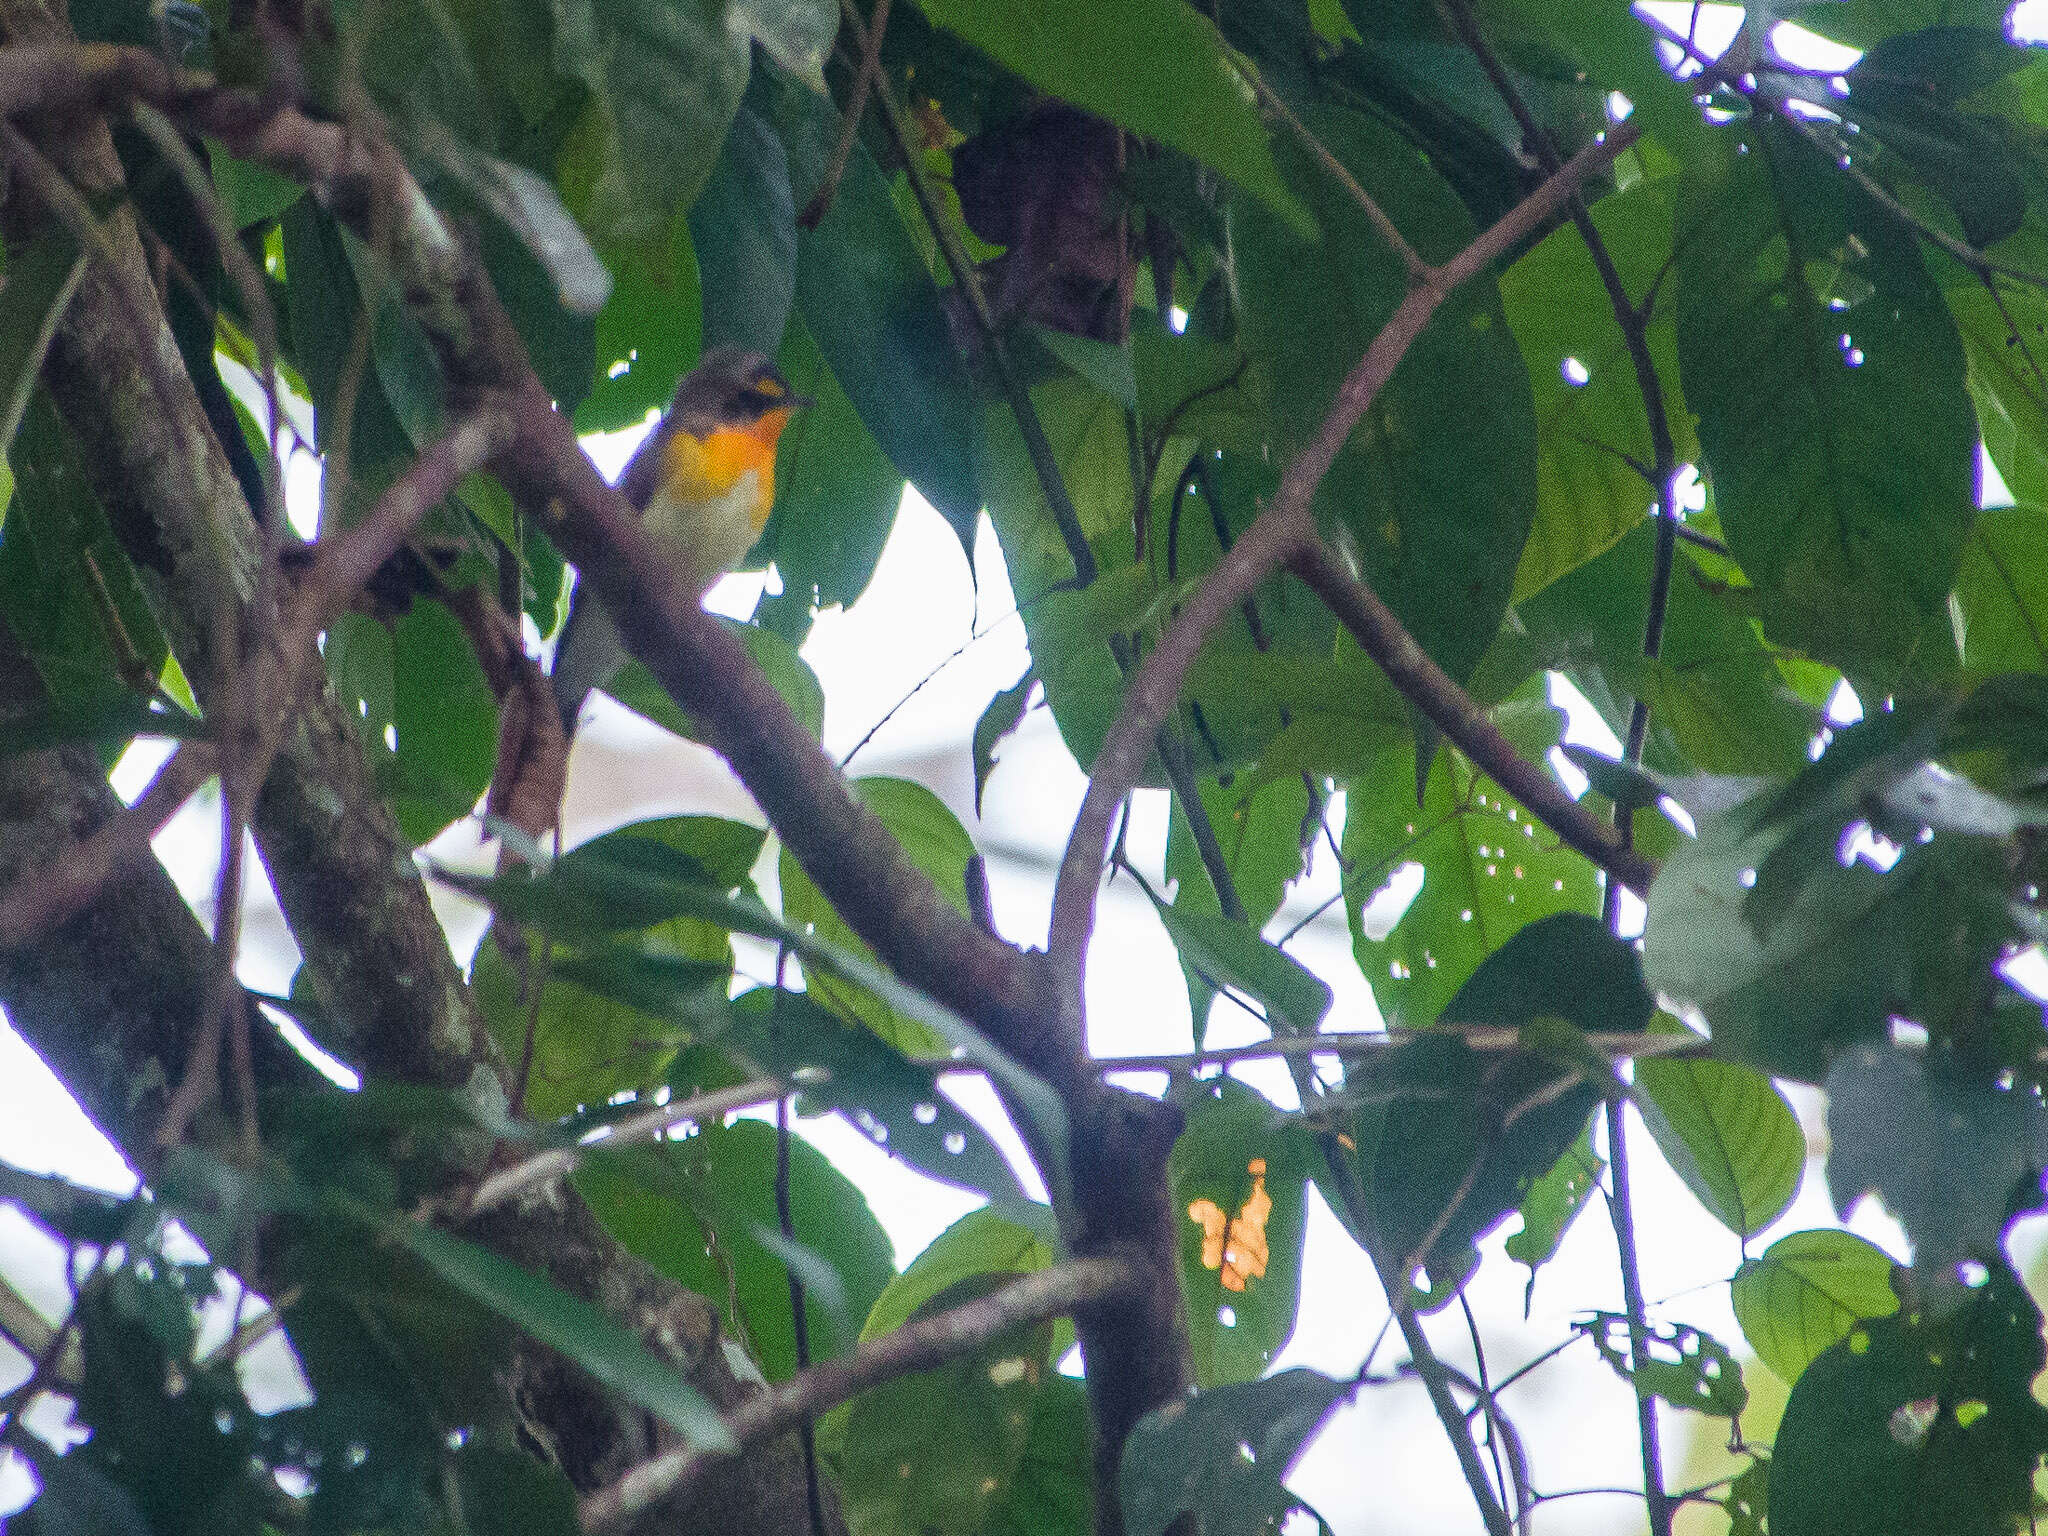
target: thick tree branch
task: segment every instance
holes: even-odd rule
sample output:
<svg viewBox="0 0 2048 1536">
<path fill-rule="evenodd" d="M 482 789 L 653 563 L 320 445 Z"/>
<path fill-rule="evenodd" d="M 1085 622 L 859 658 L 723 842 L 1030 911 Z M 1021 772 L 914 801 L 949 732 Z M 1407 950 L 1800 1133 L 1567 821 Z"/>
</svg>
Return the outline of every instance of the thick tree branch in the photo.
<svg viewBox="0 0 2048 1536">
<path fill-rule="evenodd" d="M 984 1348 L 1006 1334 L 1136 1291 L 1144 1283 L 1137 1265 L 1112 1257 L 1079 1260 L 1023 1277 L 984 1298 L 902 1326 L 841 1359 L 820 1365 L 751 1399 L 726 1420 L 740 1454 L 764 1438 L 780 1435 L 825 1411 L 889 1381 L 931 1369 Z M 593 1533 L 609 1530 L 658 1500 L 684 1490 L 721 1457 L 685 1449 L 646 1463 L 581 1503 L 582 1528 Z"/>
<path fill-rule="evenodd" d="M 1204 582 L 1133 679 L 1094 764 L 1091 780 L 1062 860 L 1053 900 L 1048 951 L 1065 1028 L 1079 1034 L 1085 957 L 1115 807 L 1137 782 L 1154 735 L 1173 707 L 1185 676 L 1210 633 L 1277 569 L 1320 548 L 1310 504 L 1338 453 L 1443 300 L 1557 212 L 1586 177 L 1634 142 L 1636 131 L 1626 123 L 1586 150 L 1407 295 L 1345 380 L 1321 428 L 1285 472 L 1275 497 Z"/>
</svg>

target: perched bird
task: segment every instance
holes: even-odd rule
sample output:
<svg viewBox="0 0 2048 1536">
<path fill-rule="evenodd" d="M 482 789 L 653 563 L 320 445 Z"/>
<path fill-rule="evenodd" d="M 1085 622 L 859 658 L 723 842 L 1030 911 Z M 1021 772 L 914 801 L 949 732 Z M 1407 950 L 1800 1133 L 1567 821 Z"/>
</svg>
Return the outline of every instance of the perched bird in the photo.
<svg viewBox="0 0 2048 1536">
<path fill-rule="evenodd" d="M 771 362 L 757 353 L 722 346 L 709 352 L 680 383 L 667 414 L 629 462 L 618 487 L 641 512 L 645 527 L 660 537 L 679 579 L 696 598 L 746 555 L 764 528 L 774 501 L 774 467 L 778 440 L 793 411 L 811 402 L 795 394 Z M 606 684 L 628 657 L 617 628 L 598 600 L 579 583 L 555 655 L 551 681 L 565 733 L 572 736 L 587 693 Z"/>
</svg>

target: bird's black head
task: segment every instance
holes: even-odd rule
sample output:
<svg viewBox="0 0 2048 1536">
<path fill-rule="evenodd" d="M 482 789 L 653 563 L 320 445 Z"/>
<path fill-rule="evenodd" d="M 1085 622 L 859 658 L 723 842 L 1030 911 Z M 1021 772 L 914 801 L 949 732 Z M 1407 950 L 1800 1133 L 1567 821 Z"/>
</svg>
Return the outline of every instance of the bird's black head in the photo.
<svg viewBox="0 0 2048 1536">
<path fill-rule="evenodd" d="M 773 411 L 786 411 L 810 404 L 807 398 L 796 395 L 772 362 L 761 354 L 733 347 L 719 347 L 705 353 L 696 368 L 680 382 L 672 409 L 678 424 L 698 435 L 708 428 L 750 426 Z"/>
</svg>

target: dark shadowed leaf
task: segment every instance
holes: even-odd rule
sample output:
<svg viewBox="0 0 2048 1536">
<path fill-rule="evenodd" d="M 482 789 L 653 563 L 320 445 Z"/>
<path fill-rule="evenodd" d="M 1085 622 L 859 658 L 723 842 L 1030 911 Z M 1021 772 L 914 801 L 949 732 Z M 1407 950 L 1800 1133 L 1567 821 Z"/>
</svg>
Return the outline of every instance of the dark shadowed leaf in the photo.
<svg viewBox="0 0 2048 1536">
<path fill-rule="evenodd" d="M 1311 1370 L 1295 1369 L 1258 1381 L 1215 1388 L 1153 1411 L 1141 1421 L 1126 1444 L 1119 1481 L 1127 1530 L 1134 1536 L 1161 1536 L 1185 1510 L 1201 1513 L 1204 1530 L 1220 1536 L 1259 1536 L 1297 1505 L 1283 1480 L 1302 1448 L 1349 1387 Z"/>
</svg>

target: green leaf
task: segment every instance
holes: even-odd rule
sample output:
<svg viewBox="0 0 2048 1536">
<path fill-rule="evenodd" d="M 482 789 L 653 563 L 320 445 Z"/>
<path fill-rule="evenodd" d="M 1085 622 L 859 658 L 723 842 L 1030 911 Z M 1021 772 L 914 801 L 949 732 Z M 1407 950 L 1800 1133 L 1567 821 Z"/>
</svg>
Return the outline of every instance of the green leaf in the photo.
<svg viewBox="0 0 2048 1536">
<path fill-rule="evenodd" d="M 478 947 L 470 982 L 480 1010 L 507 1060 L 521 1060 L 531 1028 L 534 1050 L 523 1107 L 536 1118 L 549 1119 L 608 1102 L 621 1093 L 650 1092 L 661 1085 L 677 1050 L 708 1036 L 720 1024 L 732 963 L 678 955 L 664 947 L 659 966 L 636 963 L 637 952 L 624 949 L 561 962 L 543 972 L 537 952 L 524 962 L 524 978 L 493 937 Z M 529 988 L 543 986 L 537 1010 Z"/>
<path fill-rule="evenodd" d="M 1801 844 L 1782 826 L 1759 833 L 1747 832 L 1752 807 L 1701 822 L 1699 840 L 1683 844 L 1665 861 L 1649 894 L 1644 973 L 1659 994 L 1698 1009 L 1712 1030 L 1715 1053 L 1777 1076 L 1818 1082 L 1835 1052 L 1858 1040 L 1883 1037 L 1889 1019 L 1905 1010 L 1938 1021 L 1977 985 L 1970 979 L 2014 936 L 1991 871 L 1977 866 L 1998 857 L 1956 837 L 1910 846 L 1892 869 L 1882 872 L 1860 859 L 1845 868 L 1833 857 L 1839 838 L 1824 823 Z M 1747 912 L 1774 855 L 1789 845 L 1785 858 L 1803 884 L 1760 935 Z"/>
<path fill-rule="evenodd" d="M 1105 342 L 1030 323 L 1028 333 L 1060 363 L 1086 379 L 1107 396 L 1130 408 L 1137 408 L 1138 388 L 1131 344 Z"/>
<path fill-rule="evenodd" d="M 1773 1536 L 1888 1536 L 1908 1532 L 1942 1532 L 1946 1536 L 1994 1536 L 2024 1525 L 2032 1506 L 2032 1475 L 2048 1443 L 2048 1412 L 2032 1399 L 2030 1384 L 2042 1368 L 2041 1313 L 2003 1263 L 1954 1310 L 1917 1309 L 1856 1324 L 1845 1338 L 1813 1360 L 1794 1385 L 1775 1438 L 1770 1473 L 1768 1523 Z"/>
<path fill-rule="evenodd" d="M 1314 1034 L 1331 1005 L 1331 988 L 1290 955 L 1261 939 L 1252 928 L 1222 917 L 1165 904 L 1154 897 L 1154 906 L 1186 964 L 1207 975 L 1216 985 L 1234 988 L 1260 1005 L 1274 1034 Z"/>
<path fill-rule="evenodd" d="M 998 0 L 920 0 L 920 8 L 939 26 L 963 38 L 1039 89 L 1204 162 L 1258 197 L 1300 229 L 1309 227 L 1309 217 L 1281 179 L 1248 87 L 1240 79 L 1213 26 L 1178 0 L 1139 0 L 1103 7 L 1084 0 L 1046 0 L 1026 11 Z"/>
<path fill-rule="evenodd" d="M 983 1527 L 983 1536 L 1087 1536 L 1093 1528 L 1092 1432 L 1085 1385 L 1069 1376 L 1048 1375 L 1035 1401 L 1032 1423 L 1020 1464 L 998 1495 Z"/>
<path fill-rule="evenodd" d="M 689 210 L 688 226 L 698 264 L 703 307 L 702 340 L 703 347 L 735 346 L 773 356 L 781 343 L 795 292 L 796 236 L 794 206 L 788 153 L 767 116 L 752 101 L 740 108 L 708 182 Z"/>
<path fill-rule="evenodd" d="M 1850 1332 L 1858 1322 L 1895 1313 L 1900 1305 L 1891 1283 L 1893 1263 L 1889 1255 L 1864 1239 L 1840 1230 L 1813 1230 L 1787 1234 L 1756 1259 L 1745 1261 L 1731 1283 L 1730 1300 L 1743 1334 L 1759 1358 L 1784 1381 L 1795 1384 L 1812 1360 Z"/>
<path fill-rule="evenodd" d="M 965 883 L 966 862 L 976 854 L 972 840 L 938 798 L 922 786 L 908 780 L 872 776 L 851 781 L 855 796 L 885 824 L 914 864 L 929 876 L 946 899 L 964 916 L 968 910 Z M 895 1048 L 909 1055 L 944 1055 L 946 1045 L 939 1035 L 829 971 L 806 977 L 807 990 L 832 1010 L 862 1023 Z M 833 909 L 786 849 L 780 866 L 784 916 L 793 925 L 841 951 L 869 960 L 871 952 Z"/>
<path fill-rule="evenodd" d="M 303 185 L 262 165 L 230 155 L 217 145 L 209 143 L 208 161 L 216 189 L 232 223 L 239 232 L 279 216 L 303 195 Z"/>
<path fill-rule="evenodd" d="M 581 1528 L 577 1516 L 576 1492 L 562 1471 L 530 1455 L 471 1441 L 454 1453 L 452 1472 L 459 1494 L 461 1511 L 473 1530 L 500 1533 L 504 1536 L 574 1536 Z"/>
<path fill-rule="evenodd" d="M 952 342 L 937 287 L 891 196 L 889 183 L 865 147 L 856 139 L 828 212 L 815 228 L 798 232 L 794 292 L 797 307 L 848 400 L 882 451 L 952 526 L 970 560 L 981 503 L 978 462 L 980 414 L 966 366 Z M 774 117 L 787 149 L 791 181 L 806 197 L 822 180 L 838 134 L 838 118 L 826 97 L 786 88 L 778 93 Z"/>
<path fill-rule="evenodd" d="M 435 870 L 436 878 L 560 939 L 578 940 L 646 928 L 670 918 L 685 918 L 788 946 L 813 975 L 823 973 L 864 988 L 909 1023 L 923 1028 L 995 1080 L 1030 1121 L 1046 1182 L 1058 1189 L 1066 1176 L 1067 1120 L 1062 1102 L 1045 1081 L 1020 1065 L 965 1018 L 903 982 L 860 953 L 829 943 L 774 916 L 750 893 L 736 897 L 729 886 L 706 879 L 702 865 L 655 840 L 629 837 L 586 844 L 539 873 L 528 871 L 486 879 L 445 869 Z M 642 944 L 646 957 L 673 960 L 673 947 Z"/>
<path fill-rule="evenodd" d="M 775 1198 L 776 1134 L 773 1125 L 741 1119 L 729 1125 L 705 1124 L 685 1139 L 587 1156 L 573 1177 L 577 1190 L 623 1247 L 684 1287 L 722 1302 L 730 1327 L 772 1381 L 788 1380 L 798 1370 L 787 1265 Z M 791 1137 L 789 1186 L 794 1240 L 822 1261 L 840 1293 L 838 1308 L 807 1286 L 806 1309 L 813 1360 L 836 1358 L 852 1349 L 855 1320 L 864 1316 L 894 1277 L 893 1249 L 858 1188 L 805 1140 Z"/>
<path fill-rule="evenodd" d="M 1034 669 L 1027 668 L 1025 674 L 1012 686 L 997 693 L 977 720 L 972 739 L 972 752 L 975 781 L 975 808 L 977 816 L 981 814 L 983 792 L 996 765 L 995 752 L 1002 740 L 1017 728 L 1029 706 L 1030 697 L 1039 684 Z"/>
<path fill-rule="evenodd" d="M 499 719 L 497 699 L 458 620 L 439 602 L 418 602 L 391 626 L 393 666 L 392 722 L 405 784 L 433 786 L 430 796 L 403 795 L 394 804 L 402 832 L 415 844 L 424 843 L 456 817 L 467 814 L 490 783 L 495 769 Z"/>
<path fill-rule="evenodd" d="M 669 218 L 689 205 L 706 183 L 747 84 L 751 46 L 746 30 L 732 26 L 724 0 L 554 0 L 554 67 L 587 87 L 590 95 L 565 155 L 564 180 L 583 223 L 605 243 L 643 240 L 668 227 Z"/>
<path fill-rule="evenodd" d="M 1699 232 L 1678 251 L 1679 347 L 1686 387 L 1730 547 L 1756 586 L 1766 630 L 1774 639 L 1882 682 L 1909 665 L 1939 665 L 1939 655 L 1919 655 L 1926 620 L 1941 618 L 1973 514 L 1975 435 L 1957 330 L 1907 228 L 1789 130 L 1766 122 L 1724 172 L 1688 183 L 1686 200 Z"/>
<path fill-rule="evenodd" d="M 1644 398 L 1629 350 L 1588 247 L 1574 226 L 1565 223 L 1513 264 L 1499 280 L 1502 304 L 1528 369 L 1537 425 L 1537 496 L 1534 522 L 1516 574 L 1513 596 L 1519 602 L 1600 553 L 1643 519 L 1658 493 L 1629 461 L 1649 467 L 1655 460 Z M 1672 254 L 1675 186 L 1666 180 L 1644 182 L 1602 198 L 1590 209 L 1594 224 L 1628 294 L 1661 298 L 1667 290 L 1656 281 Z M 1677 463 L 1697 462 L 1699 450 L 1680 382 L 1672 307 L 1667 301 L 1651 309 L 1645 335 Z"/>
<path fill-rule="evenodd" d="M 2020 501 L 2048 505 L 2048 379 L 2042 372 L 2042 344 L 2048 337 L 2048 298 L 2027 287 L 1993 289 L 1970 279 L 1948 284 L 1944 295 L 1963 341 L 1968 365 L 1968 381 L 1983 442 L 2008 488 Z"/>
<path fill-rule="evenodd" d="M 1509 1257 L 1530 1269 L 1529 1293 L 1532 1297 L 1536 1271 L 1555 1256 L 1567 1230 L 1598 1189 L 1607 1163 L 1592 1148 L 1590 1118 L 1578 1137 L 1546 1174 L 1532 1183 L 1519 1208 L 1522 1228 L 1506 1237 L 1504 1247 Z"/>
<path fill-rule="evenodd" d="M 1052 1326 L 1018 1328 L 984 1347 L 925 1372 L 895 1379 L 853 1400 L 821 1426 L 820 1448 L 837 1468 L 842 1511 L 854 1536 L 882 1536 L 910 1530 L 941 1536 L 977 1536 L 1002 1492 L 1022 1466 L 1047 1370 Z M 932 1298 L 916 1315 L 929 1317 L 982 1298 L 1008 1282 L 1008 1276 L 984 1274 L 963 1279 Z"/>
<path fill-rule="evenodd" d="M 414 1221 L 401 1219 L 379 1225 L 434 1269 L 444 1280 L 546 1345 L 556 1349 L 608 1388 L 678 1431 L 693 1448 L 709 1451 L 732 1451 L 735 1442 L 716 1408 L 674 1369 L 658 1361 L 637 1338 L 594 1307 L 484 1249 Z"/>
<path fill-rule="evenodd" d="M 1523 1201 L 1583 1131 L 1601 1091 L 1580 1070 L 1532 1049 L 1476 1053 L 1457 1035 L 1427 1031 L 1353 1070 L 1346 1084 L 1361 1097 L 1351 1130 L 1358 1184 L 1367 1199 L 1378 1250 L 1426 1269 L 1440 1304 L 1454 1294 L 1474 1243 Z M 1484 962 L 1444 1011 L 1446 1021 L 1523 1027 L 1542 1019 L 1560 1020 L 1583 1033 L 1642 1030 L 1654 1012 L 1634 950 L 1589 915 L 1560 913 L 1520 931 Z"/>
<path fill-rule="evenodd" d="M 1779 1217 L 1797 1194 L 1806 1160 L 1806 1138 L 1788 1102 L 1768 1077 L 1750 1068 L 1726 1062 L 1646 1058 L 1636 1064 L 1634 1101 L 1667 1160 L 1709 1212 L 1739 1236 L 1747 1240 Z"/>
<path fill-rule="evenodd" d="M 2044 572 L 2037 553 L 2048 545 L 2048 509 L 2035 504 L 1981 510 L 1964 548 L 1955 586 L 1956 624 L 1964 667 L 1974 673 L 2048 672 L 2048 572 Z"/>
<path fill-rule="evenodd" d="M 852 605 L 866 590 L 903 502 L 904 478 L 881 451 L 821 355 L 801 317 L 792 317 L 778 362 L 791 387 L 814 402 L 792 420 L 779 441 L 776 470 L 777 502 L 762 541 L 784 585 L 781 597 L 765 600 L 770 614 L 787 604 L 807 626 L 813 609 Z"/>
<path fill-rule="evenodd" d="M 32 238 L 9 253 L 5 285 L 0 287 L 0 454 L 6 453 L 13 443 L 50 342 L 85 270 L 85 255 L 71 235 L 52 220 Z"/>
<path fill-rule="evenodd" d="M 1655 1396 L 1674 1405 L 1719 1417 L 1737 1418 L 1749 1401 L 1740 1366 L 1726 1348 L 1703 1331 L 1685 1323 L 1646 1323 L 1646 1358 L 1638 1368 L 1631 1354 L 1629 1317 L 1620 1313 L 1597 1311 L 1573 1324 L 1591 1339 L 1602 1358 L 1641 1393 Z"/>
<path fill-rule="evenodd" d="M 750 35 L 779 66 L 802 79 L 813 91 L 824 94 L 823 65 L 839 30 L 839 12 L 832 0 L 730 0 L 729 25 Z"/>
<path fill-rule="evenodd" d="M 1006 1158 L 976 1120 L 962 1112 L 940 1089 L 935 1070 L 908 1060 L 869 1030 L 847 1025 L 806 995 L 758 988 L 733 1001 L 731 1030 L 720 1040 L 723 1049 L 743 1055 L 784 1080 L 802 1085 L 804 1113 L 834 1109 L 878 1147 L 930 1176 L 998 1199 L 1023 1196 Z"/>
<path fill-rule="evenodd" d="M 969 1213 L 948 1227 L 889 1284 L 875 1302 L 858 1340 L 865 1345 L 893 1331 L 927 1306 L 936 1297 L 970 1277 L 993 1275 L 1010 1277 L 1051 1267 L 1059 1248 L 1051 1209 L 1022 1201 L 1008 1199 Z"/>
<path fill-rule="evenodd" d="M 1808 745 L 1821 724 L 1815 711 L 1793 696 L 1750 621 L 1716 593 L 1688 552 L 1675 555 L 1660 658 L 1653 664 L 1642 658 L 1643 619 L 1653 576 L 1655 529 L 1644 524 L 1609 550 L 1517 607 L 1543 665 L 1566 672 L 1618 733 L 1625 737 L 1632 703 L 1639 697 L 1652 707 L 1644 762 L 1657 773 L 1794 774 L 1808 762 Z"/>
<path fill-rule="evenodd" d="M 1441 306 L 1335 461 L 1318 494 L 1319 513 L 1354 538 L 1371 584 L 1438 664 L 1463 683 L 1493 639 L 1510 597 L 1514 565 L 1529 536 L 1537 499 L 1537 431 L 1528 374 L 1492 279 L 1468 283 Z M 1280 157 L 1324 227 L 1320 242 L 1301 242 L 1277 220 L 1250 209 L 1232 228 L 1243 337 L 1274 383 L 1275 463 L 1287 463 L 1319 428 L 1339 385 L 1409 291 L 1408 272 L 1342 185 L 1291 142 Z M 1301 116 L 1427 260 L 1445 260 L 1474 236 L 1470 215 L 1435 170 L 1401 139 L 1363 114 L 1336 108 L 1303 108 Z M 1485 432 L 1470 431 L 1468 410 L 1475 397 L 1489 402 Z"/>
<path fill-rule="evenodd" d="M 2024 1088 L 2003 1088 L 1959 1074 L 1951 1080 L 1921 1053 L 1869 1043 L 1846 1052 L 1828 1074 L 1829 1188 L 1838 1210 L 1845 1213 L 1865 1192 L 1875 1192 L 1904 1227 L 1913 1244 L 1915 1271 L 1930 1277 L 1943 1276 L 1966 1259 L 1997 1260 L 2006 1228 L 2018 1213 L 2041 1207 L 2041 1171 L 2048 1163 L 2048 1115 L 2038 1095 Z"/>
<path fill-rule="evenodd" d="M 698 264 L 687 220 L 679 214 L 670 223 L 667 241 L 611 260 L 612 288 L 595 321 L 595 375 L 587 394 L 574 410 L 578 432 L 614 431 L 644 423 L 650 413 L 666 408 L 680 380 L 694 364 L 701 349 L 702 305 Z"/>
<path fill-rule="evenodd" d="M 1162 1536 L 1185 1511 L 1199 1512 L 1208 1536 L 1261 1536 L 1298 1504 L 1283 1482 L 1290 1467 L 1332 1409 L 1350 1390 L 1349 1385 L 1305 1369 L 1293 1369 L 1259 1381 L 1214 1388 L 1146 1414 L 1126 1442 L 1118 1482 L 1129 1536 Z"/>
<path fill-rule="evenodd" d="M 1182 1101 L 1189 1120 L 1168 1161 L 1171 1207 L 1179 1217 L 1179 1257 L 1197 1383 L 1203 1387 L 1259 1379 L 1293 1330 L 1300 1295 L 1306 1184 L 1320 1154 L 1298 1118 L 1282 1114 L 1255 1092 L 1227 1078 L 1200 1085 L 1202 1091 Z"/>
<path fill-rule="evenodd" d="M 1388 1018 L 1412 1025 L 1430 1022 L 1487 957 L 1527 924 L 1559 912 L 1595 912 L 1599 899 L 1596 875 L 1588 862 L 1560 845 L 1453 748 L 1441 747 L 1430 766 L 1419 807 L 1416 803 L 1415 749 L 1406 746 L 1383 749 L 1370 760 L 1368 770 L 1350 780 L 1342 847 L 1347 866 L 1346 901 L 1355 954 Z M 1497 721 L 1527 742 L 1526 755 L 1539 758 L 1557 738 L 1562 721 L 1548 705 L 1516 702 L 1496 712 Z M 1375 893 L 1410 862 L 1422 865 L 1422 890 L 1388 931 L 1369 909 Z"/>
<path fill-rule="evenodd" d="M 67 717 L 106 720 L 136 701 L 137 689 L 166 674 L 171 652 L 148 595 L 93 491 L 76 443 L 63 424 L 47 392 L 34 392 L 8 452 L 13 495 L 5 505 L 4 537 L 0 537 L 0 612 L 47 689 L 49 707 Z M 109 743 L 108 764 L 119 747 Z"/>
</svg>

